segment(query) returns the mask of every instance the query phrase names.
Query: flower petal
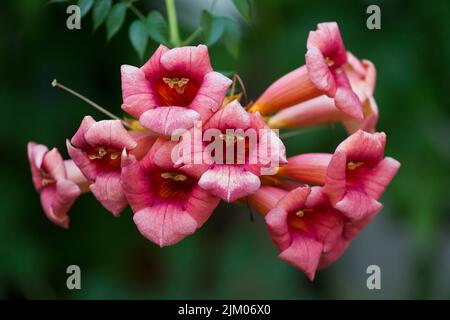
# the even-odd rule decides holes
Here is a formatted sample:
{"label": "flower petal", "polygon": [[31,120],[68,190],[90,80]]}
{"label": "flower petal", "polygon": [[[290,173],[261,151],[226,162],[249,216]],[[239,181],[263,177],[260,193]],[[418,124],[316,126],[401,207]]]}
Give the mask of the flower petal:
{"label": "flower petal", "polygon": [[85,139],[85,135],[88,130],[92,125],[96,123],[96,121],[90,116],[85,116],[82,121],[79,128],[75,134],[70,141],[72,145],[76,147],[77,148],[84,149],[89,148],[91,147],[87,141]]}
{"label": "flower petal", "polygon": [[124,151],[121,160],[121,183],[122,189],[133,211],[137,212],[152,205],[154,197],[153,189],[149,178],[144,169],[132,154],[128,156]]}
{"label": "flower petal", "polygon": [[321,51],[317,47],[312,47],[306,52],[305,59],[307,68],[310,79],[316,86],[320,90],[325,92],[330,98],[335,96],[337,87],[333,75],[330,70]]}
{"label": "flower petal", "polygon": [[92,181],[94,181],[99,171],[96,164],[89,159],[86,153],[79,149],[75,147],[67,140],[66,141],[67,150],[69,155],[76,165],[81,171],[85,177]]}
{"label": "flower petal", "polygon": [[115,216],[118,217],[123,210],[127,205],[127,201],[122,189],[120,182],[120,172],[116,171],[112,171],[107,173],[100,173],[96,178],[95,183],[90,185],[90,189],[99,202],[109,211]]}
{"label": "flower petal", "polygon": [[198,183],[202,188],[209,191],[213,194],[228,202],[232,202],[238,199],[256,192],[260,186],[260,181],[258,177],[252,173],[245,170],[242,166],[232,165],[215,165],[214,167],[208,170],[203,174]]}
{"label": "flower petal", "polygon": [[184,206],[184,210],[190,214],[197,222],[197,228],[200,228],[209,218],[219,203],[220,199],[211,195],[210,193],[204,190],[198,186],[195,186],[191,192],[187,201]]}
{"label": "flower petal", "polygon": [[99,146],[115,148],[119,150],[125,148],[128,150],[135,148],[137,145],[136,141],[132,138],[119,120],[103,120],[92,124],[93,125],[86,131],[85,136],[86,141],[89,145],[94,147]]}
{"label": "flower petal", "polygon": [[68,228],[69,222],[69,218],[67,215],[67,213],[80,193],[80,190],[76,184],[68,180],[60,180],[55,185],[51,185],[44,188],[41,193],[41,204],[44,211],[49,219],[54,223],[64,228]]}
{"label": "flower petal", "polygon": [[48,151],[45,155],[43,159],[41,168],[50,175],[53,180],[57,181],[66,179],[66,173],[62,156],[56,148],[51,149],[53,150]]}
{"label": "flower petal", "polygon": [[196,46],[198,47],[188,46],[174,48],[161,55],[161,64],[166,71],[179,74],[189,78],[191,77],[200,82],[207,73],[212,71],[207,46],[203,45]]}
{"label": "flower petal", "polygon": [[319,242],[312,238],[305,236],[301,235],[297,235],[292,242],[292,244],[285,250],[280,253],[279,258],[289,263],[303,271],[309,279],[310,281],[314,280],[316,270],[317,270],[323,247],[323,244]]}
{"label": "flower petal", "polygon": [[48,149],[45,145],[33,143],[34,142],[29,142],[27,146],[27,150],[28,158],[32,175],[32,179],[35,189],[39,192],[42,188],[42,180],[41,167],[44,156],[48,151]]}
{"label": "flower petal", "polygon": [[157,101],[151,88],[150,83],[147,79],[144,72],[140,69],[136,67],[128,65],[122,65],[121,68],[122,94],[123,102],[122,109],[134,117],[138,119],[142,113],[149,109],[153,108],[157,105]]}
{"label": "flower petal", "polygon": [[187,212],[182,210],[180,206],[165,202],[144,209],[139,211],[134,215],[133,219],[141,234],[149,240],[162,247],[175,244],[196,231],[198,225],[194,218]]}
{"label": "flower petal", "polygon": [[200,117],[199,113],[193,110],[180,107],[172,106],[174,107],[160,107],[153,109],[144,112],[140,118],[140,121],[143,126],[159,134],[166,135],[171,135],[175,130],[180,129],[188,129],[192,127],[196,121],[200,121]]}
{"label": "flower petal", "polygon": [[228,89],[232,82],[230,79],[221,74],[217,72],[208,72],[203,79],[202,84],[197,93],[197,94],[191,103],[189,107],[194,110],[195,110],[200,114],[202,121],[207,121],[211,117],[213,113],[217,111],[221,106]]}
{"label": "flower petal", "polygon": [[144,73],[146,77],[146,78],[151,80],[156,78],[160,78],[165,71],[161,63],[161,58],[165,53],[169,51],[169,49],[163,45],[160,45],[151,57],[141,68],[141,69]]}

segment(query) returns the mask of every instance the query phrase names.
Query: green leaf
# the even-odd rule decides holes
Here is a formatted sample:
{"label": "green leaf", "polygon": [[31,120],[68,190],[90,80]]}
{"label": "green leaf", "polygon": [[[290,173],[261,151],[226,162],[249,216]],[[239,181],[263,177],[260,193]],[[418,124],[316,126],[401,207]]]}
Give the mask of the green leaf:
{"label": "green leaf", "polygon": [[145,51],[148,39],[148,35],[146,26],[139,20],[134,20],[130,26],[129,31],[129,38],[133,47],[138,54],[141,60]]}
{"label": "green leaf", "polygon": [[96,0],[94,6],[93,10],[93,14],[94,30],[95,30],[105,21],[106,17],[107,17],[112,5],[112,0]]}
{"label": "green leaf", "polygon": [[223,34],[225,29],[225,21],[223,17],[218,17],[214,16],[208,11],[204,10],[201,15],[202,27],[205,39],[206,45],[212,45],[218,41]]}
{"label": "green leaf", "polygon": [[252,16],[252,9],[250,0],[233,0],[233,2],[236,8],[245,19],[247,22],[251,22]]}
{"label": "green leaf", "polygon": [[221,17],[224,19],[225,29],[225,33],[223,38],[223,42],[225,47],[230,54],[236,59],[238,58],[239,50],[240,39],[241,37],[239,24],[233,19],[228,17]]}
{"label": "green leaf", "polygon": [[85,16],[90,10],[92,7],[94,3],[94,0],[79,0],[78,3],[79,8],[80,6],[81,16],[81,17]]}
{"label": "green leaf", "polygon": [[107,38],[109,40],[119,31],[123,24],[125,20],[126,15],[127,7],[124,3],[116,3],[112,8],[109,14],[106,22]]}
{"label": "green leaf", "polygon": [[146,29],[150,38],[159,43],[166,44],[169,42],[168,38],[168,26],[167,22],[163,16],[157,11],[151,11],[148,15],[146,19]]}

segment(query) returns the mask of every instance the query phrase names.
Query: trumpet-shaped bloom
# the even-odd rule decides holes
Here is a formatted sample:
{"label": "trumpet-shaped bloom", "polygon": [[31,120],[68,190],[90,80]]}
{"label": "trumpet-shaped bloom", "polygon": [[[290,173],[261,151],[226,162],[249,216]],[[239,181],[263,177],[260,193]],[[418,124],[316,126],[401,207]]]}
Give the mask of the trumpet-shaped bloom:
{"label": "trumpet-shaped bloom", "polygon": [[[264,122],[259,114],[246,112],[236,99],[213,115],[203,127],[204,133],[215,132],[214,142],[204,141],[200,148],[188,148],[194,152],[203,152],[204,161],[200,167],[207,168],[199,180],[199,185],[206,190],[226,201],[231,202],[255,192],[260,186],[259,176],[266,174],[265,169],[269,172],[272,165],[274,170],[281,164],[286,163],[285,148],[282,142],[278,137]],[[178,161],[178,165],[187,164]]]}
{"label": "trumpet-shaped bloom", "polygon": [[305,101],[280,111],[270,118],[268,122],[269,126],[273,128],[292,128],[307,127],[329,123],[342,122],[349,134],[356,132],[359,129],[369,132],[374,132],[378,117],[378,108],[373,95],[375,85],[376,73],[374,65],[370,61],[364,60],[361,61],[348,51],[347,54],[347,62],[343,67],[350,81],[351,86],[361,102],[364,118],[362,119],[354,119],[336,107],[333,99],[325,95]]}
{"label": "trumpet-shaped bloom", "polygon": [[323,256],[332,251],[341,239],[345,220],[345,216],[331,206],[326,196],[320,187],[313,187],[305,186],[296,188],[288,192],[284,190],[284,196],[280,189],[273,187],[267,187],[263,186],[255,195],[250,197],[250,204],[261,202],[265,204],[257,204],[262,211],[266,211],[265,220],[270,237],[280,251],[279,258],[289,263],[303,271],[311,281],[314,279],[315,273]]}
{"label": "trumpet-shaped bloom", "polygon": [[337,147],[334,154],[303,154],[289,158],[286,166],[281,169],[282,173],[290,177],[306,182],[324,185],[324,191],[328,196],[332,205],[351,219],[358,220],[381,209],[382,205],[378,200],[399,169],[401,163],[390,157],[383,158],[386,139],[385,133],[368,133],[360,130],[350,136]]}
{"label": "trumpet-shaped bloom", "polygon": [[317,30],[310,32],[307,42],[306,64],[282,77],[272,84],[260,97],[252,107],[250,111],[259,111],[265,115],[270,113],[325,94],[332,99],[336,107],[350,117],[356,119],[363,119],[361,104],[357,96],[353,91],[343,66],[347,60],[346,53],[337,23],[332,23],[323,23],[319,24]]}
{"label": "trumpet-shaped bloom", "polygon": [[[94,195],[104,207],[116,216],[118,216],[126,206],[127,202],[122,190],[120,183],[120,173],[121,153],[123,149],[132,150],[139,153],[141,148],[137,148],[138,144],[131,134],[124,128],[119,120],[105,120],[97,122],[90,116],[86,116],[83,120],[78,130],[67,145],[69,155],[87,178],[94,183],[90,184],[90,189]],[[144,147],[144,149],[149,147],[148,140],[155,140],[150,135],[148,139],[142,139],[142,132],[135,133],[141,142],[140,146]]]}
{"label": "trumpet-shaped bloom", "polygon": [[177,142],[158,139],[147,154],[139,161],[132,155],[127,155],[125,151],[122,157],[122,167],[121,182],[126,196],[134,213],[134,221],[143,236],[162,247],[175,244],[194,232],[204,224],[218,204],[220,200],[198,186],[198,180],[201,174],[192,170],[188,172],[182,168],[176,168],[172,162],[171,153]]}
{"label": "trumpet-shaped bloom", "polygon": [[159,134],[170,135],[175,129],[190,129],[196,120],[206,121],[216,111],[220,108],[228,88],[231,84],[231,80],[219,73],[212,70],[207,47],[203,45],[195,47],[189,46],[171,49],[161,45],[145,65],[140,68],[127,65],[121,66],[122,80],[122,92],[123,100],[122,109],[140,120],[143,126]]}
{"label": "trumpet-shaped bloom", "polygon": [[319,262],[319,270],[327,267],[341,257],[350,244],[369,223],[374,220],[379,211],[375,211],[361,219],[356,221],[346,220],[344,221],[342,232],[338,238],[335,245],[328,251],[323,253]]}
{"label": "trumpet-shaped bloom", "polygon": [[40,193],[41,203],[43,209],[46,215],[52,222],[61,227],[68,228],[69,222],[68,211],[81,192],[85,191],[88,183],[87,179],[81,173],[71,160],[64,161],[56,147],[49,151],[45,145],[37,144],[30,142],[27,147],[33,182],[35,189]]}

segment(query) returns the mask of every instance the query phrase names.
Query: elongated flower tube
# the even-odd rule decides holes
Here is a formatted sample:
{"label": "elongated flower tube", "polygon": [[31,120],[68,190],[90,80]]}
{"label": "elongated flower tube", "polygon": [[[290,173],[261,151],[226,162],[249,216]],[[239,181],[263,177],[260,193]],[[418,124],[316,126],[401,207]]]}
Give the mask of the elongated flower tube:
{"label": "elongated flower tube", "polygon": [[[199,181],[199,185],[225,201],[231,202],[253,193],[260,187],[259,175],[272,174],[271,167],[274,172],[278,166],[286,163],[285,148],[278,136],[267,126],[258,113],[247,113],[236,99],[214,114],[203,127],[203,134],[204,138],[199,148],[193,145],[187,149],[192,152],[203,152],[203,160],[200,166],[206,169]],[[182,156],[190,162],[177,161],[177,165],[188,168],[191,164],[193,157]]]}
{"label": "elongated flower tube", "polygon": [[355,119],[363,119],[361,104],[357,96],[353,91],[343,66],[347,60],[346,53],[342,40],[338,26],[335,22],[318,24],[317,30],[310,32],[307,42],[307,52],[305,58],[307,64],[287,74],[273,83],[257,100],[250,110],[251,112],[259,111],[263,116],[282,109],[325,94],[333,100],[337,108],[351,117]]}
{"label": "elongated flower tube", "polygon": [[280,169],[281,173],[287,176],[301,181],[324,185],[324,191],[328,196],[332,205],[348,217],[354,220],[362,219],[367,215],[380,210],[382,205],[378,200],[399,169],[401,163],[390,157],[383,158],[386,137],[384,133],[369,133],[359,130],[339,145],[333,154],[304,154],[288,158],[288,164]]}
{"label": "elongated flower tube", "polygon": [[45,145],[37,144],[30,142],[27,147],[33,183],[35,188],[40,194],[42,208],[50,221],[63,228],[68,228],[69,222],[68,211],[80,194],[87,191],[89,182],[75,165],[72,160],[64,160],[56,148],[49,151]]}
{"label": "elongated flower tube", "polygon": [[123,100],[122,109],[141,121],[143,126],[161,135],[170,135],[175,129],[190,129],[196,120],[207,121],[213,113],[219,109],[224,99],[226,92],[231,84],[231,80],[219,73],[212,70],[207,47],[203,44],[196,47],[189,46],[171,49],[161,45],[149,60],[141,68],[125,65],[121,66],[122,80],[122,92]]}
{"label": "elongated flower tube", "polygon": [[[346,217],[340,212],[331,206],[326,196],[320,187],[313,187],[305,186],[296,188],[284,194],[276,188],[263,186],[259,191],[250,197],[250,203],[263,211],[267,211],[266,205],[273,206],[265,215],[266,225],[272,240],[280,251],[279,258],[289,263],[303,271],[312,282],[322,256],[331,251],[341,239],[344,224]],[[276,198],[280,198],[275,204],[271,204]]]}
{"label": "elongated flower tube", "polygon": [[175,244],[194,232],[204,224],[218,204],[220,200],[201,188],[198,184],[198,180],[202,172],[188,171],[175,167],[172,161],[172,152],[177,143],[159,138],[147,154],[139,161],[132,155],[128,155],[124,149],[122,159],[122,166],[121,181],[123,189],[134,214],[133,219],[141,234],[149,240],[162,247]]}
{"label": "elongated flower tube", "polygon": [[147,151],[155,138],[154,136],[140,132],[129,132],[124,128],[119,120],[105,120],[97,122],[90,116],[85,116],[78,130],[67,145],[68,152],[70,156],[83,173],[92,183],[89,188],[100,203],[115,216],[119,216],[127,204],[126,199],[120,184],[120,173],[121,153],[123,149],[134,152],[142,157],[142,153]]}
{"label": "elongated flower tube", "polygon": [[359,129],[369,132],[374,132],[378,117],[378,108],[373,95],[375,85],[376,73],[374,65],[370,61],[364,60],[361,61],[348,51],[347,54],[347,62],[343,67],[349,79],[354,92],[357,94],[363,109],[364,119],[354,119],[336,107],[333,99],[325,95],[308,100],[282,110],[269,119],[268,123],[271,128],[301,128],[331,123],[342,122],[344,126],[349,134],[353,133]]}

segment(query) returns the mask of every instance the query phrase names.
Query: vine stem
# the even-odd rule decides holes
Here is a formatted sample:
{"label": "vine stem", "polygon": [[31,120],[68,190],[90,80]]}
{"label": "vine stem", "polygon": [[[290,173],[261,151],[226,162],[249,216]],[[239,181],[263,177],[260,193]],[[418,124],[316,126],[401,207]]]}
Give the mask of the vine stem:
{"label": "vine stem", "polygon": [[167,17],[169,25],[169,33],[171,45],[175,47],[179,47],[181,42],[179,33],[177,17],[176,9],[174,0],[165,0],[167,13]]}
{"label": "vine stem", "polygon": [[194,32],[183,41],[181,43],[182,46],[190,45],[202,32],[202,27],[198,27]]}
{"label": "vine stem", "polygon": [[85,102],[112,119],[121,121],[122,124],[126,127],[130,129],[132,128],[124,121],[117,116],[107,110],[81,94],[67,87],[60,83],[55,79],[51,82],[52,86],[52,87],[56,87],[61,89],[77,97]]}
{"label": "vine stem", "polygon": [[144,15],[140,12],[138,8],[134,6],[130,1],[128,4],[129,9],[142,21],[145,22],[146,19]]}

